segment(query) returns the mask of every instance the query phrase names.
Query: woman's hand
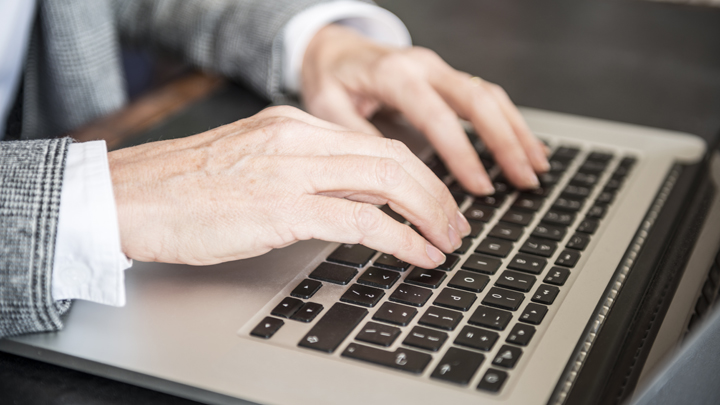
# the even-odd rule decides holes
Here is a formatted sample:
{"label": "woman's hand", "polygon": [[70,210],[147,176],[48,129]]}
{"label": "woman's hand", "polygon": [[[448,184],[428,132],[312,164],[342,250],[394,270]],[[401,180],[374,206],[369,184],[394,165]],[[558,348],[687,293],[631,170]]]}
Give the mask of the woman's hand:
{"label": "woman's hand", "polygon": [[519,188],[536,188],[539,184],[536,172],[544,172],[549,168],[545,146],[531,133],[520,114],[501,87],[453,69],[432,51],[418,47],[399,49],[381,46],[341,26],[331,25],[320,30],[309,44],[303,61],[302,78],[302,97],[309,112],[316,116],[362,132],[380,134],[367,120],[381,107],[390,107],[403,113],[409,121],[426,135],[449,169],[467,190],[476,194],[488,194],[494,191],[491,182],[458,121],[458,116],[470,121],[492,153],[508,179]]}
{"label": "woman's hand", "polygon": [[[255,256],[300,240],[312,238],[345,243],[360,243],[421,267],[432,268],[445,261],[441,251],[451,252],[461,245],[461,238],[470,232],[470,227],[444,184],[402,143],[348,130],[321,120],[290,107],[275,107],[267,109],[252,117],[187,138],[157,142],[111,152],[109,160],[118,212],[122,247],[128,257],[139,260],[195,264],[209,264]],[[383,213],[374,205],[385,204],[417,226],[424,237]]]}

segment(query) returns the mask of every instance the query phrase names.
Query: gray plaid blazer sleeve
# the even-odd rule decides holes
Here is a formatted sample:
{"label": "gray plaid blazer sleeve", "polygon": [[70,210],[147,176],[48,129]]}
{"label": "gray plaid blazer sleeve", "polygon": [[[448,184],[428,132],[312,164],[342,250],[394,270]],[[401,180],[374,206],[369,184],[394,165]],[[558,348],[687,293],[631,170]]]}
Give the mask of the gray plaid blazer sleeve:
{"label": "gray plaid blazer sleeve", "polygon": [[156,46],[179,54],[198,67],[217,72],[247,84],[254,90],[272,100],[281,94],[282,35],[278,35],[286,24],[295,14],[309,7],[330,0],[114,0],[115,12],[121,35],[132,42],[146,43],[150,40]]}
{"label": "gray plaid blazer sleeve", "polygon": [[54,301],[51,295],[51,280],[57,224],[63,175],[67,150],[71,140],[66,138],[50,140],[7,142],[0,142],[0,338],[24,333],[55,330],[62,328],[60,316],[70,308],[70,301]]}

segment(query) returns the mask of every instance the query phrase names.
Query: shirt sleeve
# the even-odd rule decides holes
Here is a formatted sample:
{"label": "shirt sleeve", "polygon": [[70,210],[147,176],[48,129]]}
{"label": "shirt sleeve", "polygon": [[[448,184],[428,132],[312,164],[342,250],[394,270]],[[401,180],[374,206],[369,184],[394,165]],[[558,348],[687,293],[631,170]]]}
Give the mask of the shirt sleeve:
{"label": "shirt sleeve", "polygon": [[54,300],[75,299],[82,299],[113,306],[121,306],[125,305],[124,271],[133,264],[121,251],[118,219],[107,157],[106,145],[103,140],[83,143],[74,143],[69,147],[61,194],[58,225],[52,279],[52,294]]}
{"label": "shirt sleeve", "polygon": [[302,63],[306,48],[313,36],[323,27],[332,23],[337,23],[355,29],[362,34],[380,43],[402,47],[411,45],[411,38],[408,30],[399,18],[387,10],[371,4],[347,0],[341,0],[333,2],[318,4],[303,11],[294,16],[287,24],[283,33],[283,42],[284,46],[282,78],[283,90],[289,93],[299,93],[301,89],[301,83],[300,79]]}

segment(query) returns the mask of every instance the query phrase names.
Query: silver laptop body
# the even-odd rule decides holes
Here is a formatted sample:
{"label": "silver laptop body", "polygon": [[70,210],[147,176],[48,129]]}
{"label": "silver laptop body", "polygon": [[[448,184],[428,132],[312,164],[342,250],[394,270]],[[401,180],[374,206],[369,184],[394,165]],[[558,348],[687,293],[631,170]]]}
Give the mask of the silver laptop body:
{"label": "silver laptop body", "polygon": [[[251,402],[267,404],[361,404],[374,403],[531,404],[562,403],[577,373],[582,368],[584,355],[575,348],[592,349],[594,334],[602,328],[604,314],[598,307],[609,311],[625,279],[622,269],[632,270],[633,250],[643,247],[643,229],[650,231],[660,209],[678,178],[678,165],[698,163],[707,151],[704,142],[691,135],[529,109],[521,109],[532,130],[554,149],[561,146],[578,147],[580,151],[514,247],[467,312],[462,310],[463,322],[452,331],[442,331],[448,338],[437,353],[403,344],[421,317],[512,204],[512,198],[506,199],[453,269],[409,323],[389,347],[374,346],[354,339],[391,295],[413,269],[401,273],[401,278],[366,315],[331,354],[297,346],[373,261],[362,267],[349,285],[325,283],[308,301],[323,305],[323,311],[310,323],[275,317],[284,323],[271,338],[263,339],[250,334],[299,283],[307,278],[339,245],[318,241],[301,242],[256,258],[205,267],[137,262],[126,272],[127,307],[116,308],[80,301],[74,303],[62,332],[22,336],[0,341],[1,350],[209,403],[228,404]],[[468,319],[481,304],[508,264],[567,184],[573,172],[590,152],[609,152],[613,156],[587,201],[594,201],[624,157],[637,159],[565,282],[529,341],[510,370],[494,364],[525,307],[532,302],[532,295],[562,253],[564,246],[593,204],[585,203],[548,263],[504,330],[494,331],[499,337],[490,350],[479,350],[455,344]],[[418,375],[347,357],[348,346],[360,344],[400,355],[405,349],[431,355],[431,360]],[[450,346],[481,354],[485,358],[466,386],[430,377],[442,367],[442,356]],[[422,156],[427,156],[428,149],[422,137],[403,125],[389,124],[382,129],[407,143]],[[490,368],[504,370],[508,377],[497,394],[477,389]],[[473,202],[466,198],[460,209],[467,209]],[[686,288],[696,294],[696,284]]]}

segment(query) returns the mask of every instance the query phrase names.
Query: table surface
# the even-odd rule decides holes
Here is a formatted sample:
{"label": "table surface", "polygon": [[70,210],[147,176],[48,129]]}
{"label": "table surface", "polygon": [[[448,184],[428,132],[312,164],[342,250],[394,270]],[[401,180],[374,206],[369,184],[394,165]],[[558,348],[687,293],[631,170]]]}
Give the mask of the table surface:
{"label": "table surface", "polygon": [[[502,85],[517,104],[532,107],[693,133],[712,143],[720,129],[720,9],[655,3],[621,1],[537,0],[531,1],[457,0],[375,0],[395,13],[408,25],[415,44],[432,48],[453,66]],[[4,404],[197,404],[191,401],[9,354],[0,353],[0,391]],[[180,136],[250,115],[266,104],[240,87],[230,85],[215,92],[213,97],[199,102],[134,141],[127,141],[120,146],[151,139],[176,128]],[[221,109],[208,108],[217,105],[226,106]],[[207,111],[214,111],[204,122]]]}

